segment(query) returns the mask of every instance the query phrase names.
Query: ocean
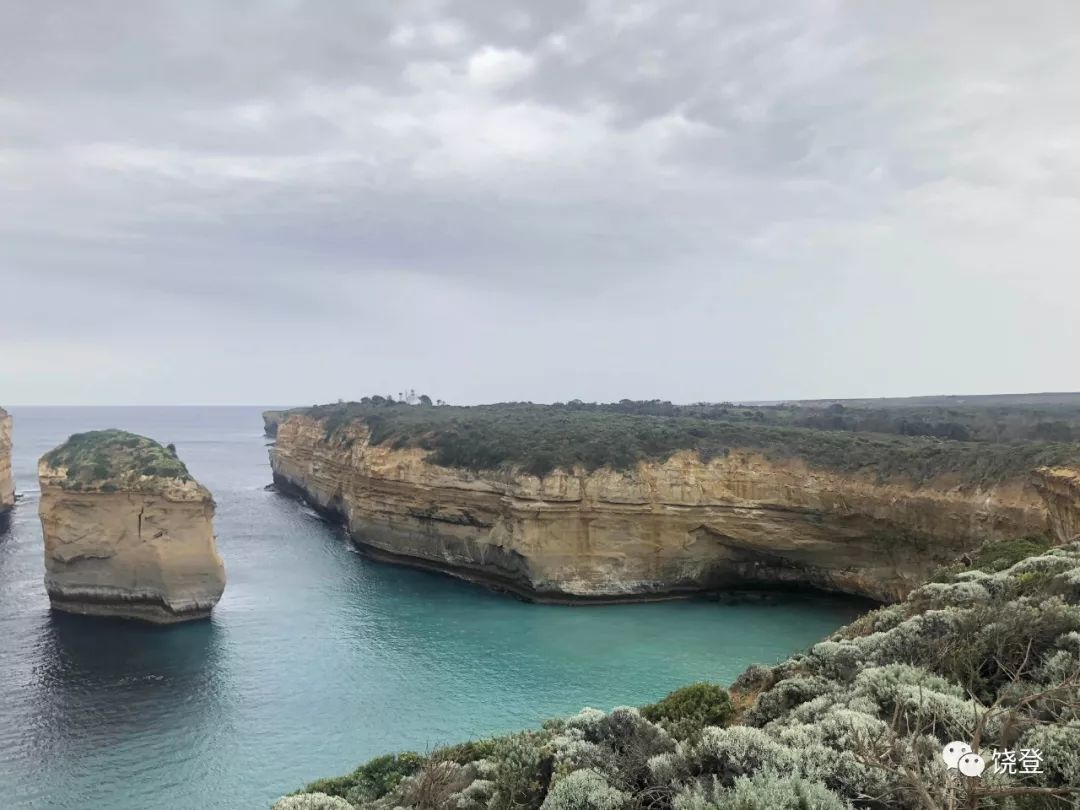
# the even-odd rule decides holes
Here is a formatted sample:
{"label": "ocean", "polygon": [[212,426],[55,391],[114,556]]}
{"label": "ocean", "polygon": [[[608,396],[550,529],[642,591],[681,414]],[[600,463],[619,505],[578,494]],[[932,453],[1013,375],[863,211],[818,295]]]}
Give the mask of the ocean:
{"label": "ocean", "polygon": [[[357,553],[341,530],[325,523],[304,506],[266,488],[271,478],[259,407],[94,408],[14,408],[14,464],[19,500],[9,528],[0,535],[0,807],[60,810],[266,810],[274,799],[316,778],[344,773],[373,756],[405,748],[425,752],[440,745],[522,728],[590,706],[606,709],[654,701],[678,686],[701,679],[729,684],[750,662],[773,663],[813,643],[866,609],[862,602],[821,595],[779,594],[767,600],[730,603],[694,600],[633,605],[572,607],[531,605],[442,575],[374,562]],[[42,537],[37,513],[36,459],[74,432],[114,426],[176,444],[180,457],[217,499],[216,533],[229,584],[210,621],[160,627],[51,613],[43,585]]]}

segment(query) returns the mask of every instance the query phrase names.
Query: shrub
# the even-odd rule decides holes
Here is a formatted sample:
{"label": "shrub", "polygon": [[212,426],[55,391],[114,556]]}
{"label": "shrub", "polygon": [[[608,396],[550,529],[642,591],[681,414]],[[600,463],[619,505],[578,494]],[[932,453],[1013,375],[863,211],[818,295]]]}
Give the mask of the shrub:
{"label": "shrub", "polygon": [[830,692],[835,688],[833,683],[826,679],[818,676],[810,677],[795,677],[782,680],[771,689],[759,696],[756,704],[747,714],[745,720],[748,725],[762,726],[771,721],[782,716],[801,704]]}
{"label": "shrub", "polygon": [[882,607],[868,612],[837,632],[835,638],[848,639],[863,637],[875,633],[884,632],[892,629],[904,621],[908,616],[903,604],[895,604]]}
{"label": "shrub", "polygon": [[[590,708],[566,721],[562,738],[557,746],[564,770],[574,760],[613,775],[617,774],[620,787],[631,790],[644,786],[649,777],[649,760],[656,755],[672,751],[676,744],[664,729],[646,719],[638,709],[629,707],[617,707],[608,714]],[[579,742],[573,748],[567,742],[576,738]]]}
{"label": "shrub", "polygon": [[581,769],[573,772],[556,782],[549,791],[542,805],[543,810],[620,810],[629,804],[630,795],[610,785],[601,773],[588,769]]}
{"label": "shrub", "polygon": [[972,567],[986,571],[993,572],[1001,571],[1027,558],[1041,554],[1051,546],[1053,541],[1049,538],[1031,536],[1009,540],[1000,541],[984,544],[972,557]]}
{"label": "shrub", "polygon": [[321,793],[305,793],[284,797],[275,803],[270,810],[353,810],[353,806],[342,798]]}
{"label": "shrub", "polygon": [[491,760],[493,764],[490,774],[493,792],[489,805],[490,810],[510,810],[521,807],[536,807],[545,785],[543,770],[545,756],[534,734],[522,733],[500,738],[496,743]]}
{"label": "shrub", "polygon": [[713,775],[724,784],[732,784],[737,777],[753,774],[763,769],[789,772],[797,768],[799,758],[796,753],[761,729],[737,726],[725,729],[705,728],[698,742],[681,744],[677,753],[686,771],[694,775]]}
{"label": "shrub", "polygon": [[949,606],[967,606],[989,602],[991,598],[991,594],[984,585],[977,581],[964,580],[952,583],[931,582],[913,591],[909,598],[911,603],[921,609],[934,608],[941,608]]}
{"label": "shrub", "polygon": [[306,786],[305,793],[321,793],[358,800],[368,800],[380,798],[396,788],[404,777],[411,775],[418,771],[425,761],[421,755],[409,751],[403,753],[380,756],[362,765],[346,776],[315,781]]}
{"label": "shrub", "polygon": [[859,646],[848,641],[825,641],[817,644],[812,648],[808,657],[819,674],[827,679],[847,682],[854,679],[865,663],[865,654]]}
{"label": "shrub", "polygon": [[855,680],[855,693],[870,697],[881,713],[887,715],[894,710],[902,687],[912,687],[949,695],[960,699],[965,695],[961,688],[930,672],[926,669],[905,664],[889,664],[864,670]]}
{"label": "shrub", "polygon": [[555,775],[559,776],[580,769],[589,768],[605,774],[614,775],[618,773],[619,767],[618,758],[610,746],[590,742],[572,733],[556,736],[552,742],[554,753]]}
{"label": "shrub", "polygon": [[724,789],[715,783],[708,786],[695,785],[676,796],[674,803],[675,810],[848,810],[851,806],[822,784],[796,777],[762,773],[750,778],[739,778],[730,789]]}
{"label": "shrub", "polygon": [[[943,742],[956,739],[970,739],[982,715],[986,714],[986,708],[975,701],[961,698],[951,694],[933,691],[920,686],[902,684],[897,689],[894,699],[902,728],[914,730],[924,728]],[[987,729],[987,737],[993,737],[997,726]]]}
{"label": "shrub", "polygon": [[758,664],[752,664],[739,675],[732,687],[734,691],[745,693],[757,692],[769,687],[775,680],[772,668]]}
{"label": "shrub", "polygon": [[416,773],[402,779],[398,789],[402,805],[420,810],[443,810],[451,796],[464,790],[473,780],[472,770],[450,760],[435,760],[429,758]]}
{"label": "shrub", "polygon": [[1013,678],[1013,673],[1027,661],[1038,660],[1053,647],[1055,641],[1060,635],[1080,629],[1080,607],[1066,604],[1059,596],[1039,602],[1033,602],[1025,599],[1015,600],[1005,605],[971,612],[972,624],[979,627],[978,632],[964,634],[951,640],[951,655],[942,662],[944,671],[984,697],[988,697]]}
{"label": "shrub", "polygon": [[1043,754],[1043,767],[1057,784],[1080,785],[1080,724],[1076,723],[1058,725],[1046,725],[1037,727],[1027,732],[1016,747],[1022,749],[1037,749]]}
{"label": "shrub", "polygon": [[436,759],[456,761],[460,764],[467,764],[491,756],[497,745],[497,740],[493,738],[488,739],[472,740],[441,748],[434,751],[431,756]]}
{"label": "shrub", "polygon": [[743,778],[738,780],[730,792],[727,807],[731,810],[845,810],[851,806],[820,783],[812,782],[796,777],[759,774],[749,779]]}
{"label": "shrub", "polygon": [[494,793],[494,783],[489,780],[479,778],[473,780],[467,787],[449,797],[447,805],[455,810],[485,810],[488,806]]}
{"label": "shrub", "polygon": [[641,708],[641,715],[652,722],[661,723],[677,737],[682,738],[706,726],[726,726],[734,715],[734,708],[728,691],[719,685],[701,682],[678,688],[656,703]]}

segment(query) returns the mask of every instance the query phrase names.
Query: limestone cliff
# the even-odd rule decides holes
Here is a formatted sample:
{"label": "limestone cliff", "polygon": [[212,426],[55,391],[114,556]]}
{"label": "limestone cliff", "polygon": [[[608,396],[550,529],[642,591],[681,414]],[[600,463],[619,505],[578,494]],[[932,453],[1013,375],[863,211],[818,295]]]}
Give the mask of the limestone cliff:
{"label": "limestone cliff", "polygon": [[5,520],[5,516],[14,504],[15,498],[14,482],[11,463],[12,433],[12,418],[4,409],[0,408],[0,521]]}
{"label": "limestone cliff", "polygon": [[215,504],[208,490],[193,479],[174,454],[149,439],[120,431],[97,431],[76,435],[41,459],[38,466],[41,491],[40,512],[45,544],[46,586],[53,608],[81,614],[111,616],[166,623],[206,617],[222,595],[225,583],[224,568],[216,548],[212,524]]}
{"label": "limestone cliff", "polygon": [[902,597],[936,567],[984,541],[1050,532],[1050,511],[1026,475],[979,487],[943,477],[920,485],[810,467],[801,459],[771,460],[757,451],[737,449],[707,461],[685,450],[662,461],[644,462],[626,470],[559,471],[539,477],[518,472],[476,472],[430,464],[426,450],[372,442],[366,423],[358,420],[332,430],[312,415],[293,412],[280,422],[271,458],[275,481],[281,490],[298,495],[345,524],[358,545],[374,556],[442,570],[544,601],[611,601],[657,597],[746,584],[799,584],[891,601]]}
{"label": "limestone cliff", "polygon": [[279,424],[286,414],[286,411],[276,410],[267,410],[262,413],[264,425],[264,434],[268,437],[276,437]]}
{"label": "limestone cliff", "polygon": [[1051,526],[1056,542],[1065,543],[1080,539],[1080,471],[1070,468],[1053,468],[1047,467],[1035,470],[1032,475],[1033,486],[1042,496],[1048,509]]}

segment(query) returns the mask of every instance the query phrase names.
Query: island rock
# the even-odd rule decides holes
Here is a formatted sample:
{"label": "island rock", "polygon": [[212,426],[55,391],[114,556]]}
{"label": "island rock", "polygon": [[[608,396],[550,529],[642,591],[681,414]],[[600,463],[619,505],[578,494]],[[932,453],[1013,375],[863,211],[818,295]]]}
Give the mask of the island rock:
{"label": "island rock", "polygon": [[77,434],[39,460],[40,512],[45,544],[46,586],[53,608],[68,612],[170,623],[206,617],[221,597],[225,583],[223,562],[217,552],[212,524],[215,504],[209,491],[193,479],[174,451],[146,438],[116,429]]}

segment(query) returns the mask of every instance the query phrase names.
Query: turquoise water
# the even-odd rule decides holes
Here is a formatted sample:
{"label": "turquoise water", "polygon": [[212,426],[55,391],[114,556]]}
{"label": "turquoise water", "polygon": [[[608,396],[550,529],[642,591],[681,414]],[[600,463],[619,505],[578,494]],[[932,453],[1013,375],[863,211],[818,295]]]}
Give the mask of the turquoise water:
{"label": "turquoise water", "polygon": [[[578,608],[528,605],[440,575],[371,562],[354,552],[343,535],[295,502],[264,489],[270,478],[258,408],[14,409],[17,488],[22,495],[11,528],[0,537],[0,807],[69,810],[264,810],[273,799],[316,777],[341,774],[373,755],[406,747],[422,751],[449,742],[516,729],[590,705],[603,708],[652,701],[679,685],[702,678],[728,683],[751,662],[773,662],[801,649],[856,615],[866,606],[830,597],[778,596],[768,604],[724,604],[702,601]],[[77,430],[118,426],[174,443],[194,474],[213,491],[218,502],[217,533],[229,580],[225,595],[209,622],[161,629],[50,613],[42,584],[42,556],[35,474],[36,457]]]}

